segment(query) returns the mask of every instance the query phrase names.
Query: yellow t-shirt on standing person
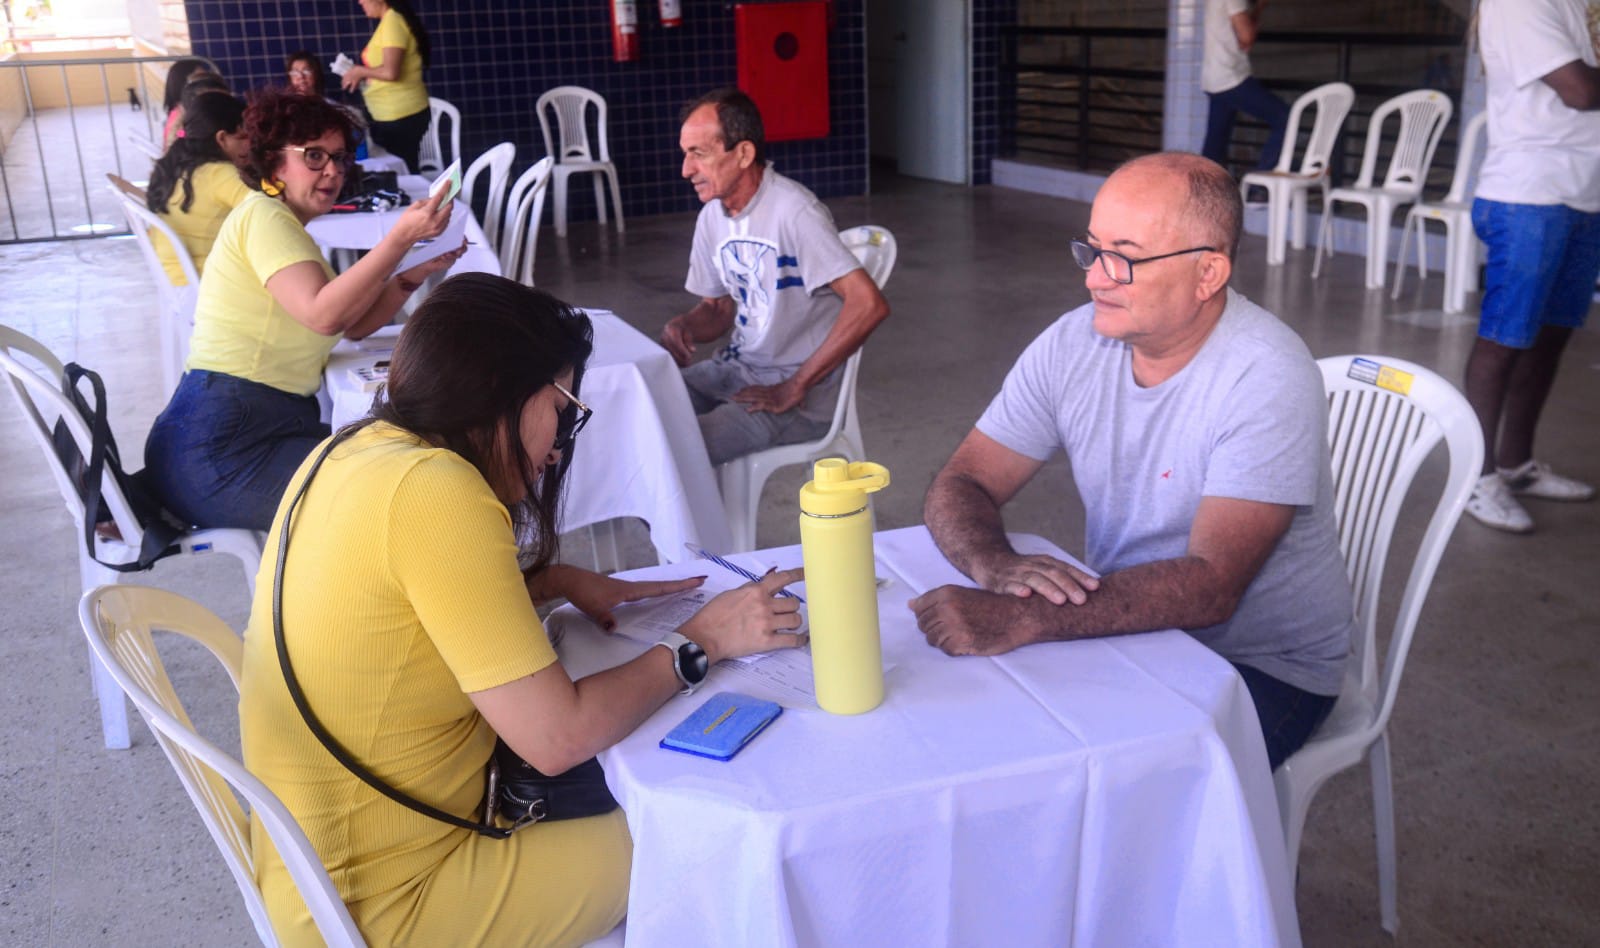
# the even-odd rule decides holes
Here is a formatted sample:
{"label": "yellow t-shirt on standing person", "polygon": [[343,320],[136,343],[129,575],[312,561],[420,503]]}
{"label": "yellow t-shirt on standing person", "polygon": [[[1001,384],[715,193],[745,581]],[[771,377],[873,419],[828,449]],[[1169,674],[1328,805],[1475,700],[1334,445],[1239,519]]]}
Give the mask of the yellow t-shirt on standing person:
{"label": "yellow t-shirt on standing person", "polygon": [[339,336],[324,336],[296,321],[265,288],[267,280],[285,267],[307,260],[317,260],[330,280],[335,276],[322,251],[285,203],[259,192],[253,192],[226,218],[215,240],[200,287],[186,368],[219,372],[254,381],[297,395],[312,395],[320,387],[323,368]]}
{"label": "yellow t-shirt on standing person", "polygon": [[362,93],[366,107],[374,120],[386,122],[402,119],[429,108],[428,94],[422,80],[423,65],[415,38],[405,20],[397,11],[390,9],[383,14],[372,37],[361,53],[363,64],[369,67],[382,66],[384,48],[400,48],[403,53],[397,80],[389,81],[372,78],[366,80]]}
{"label": "yellow t-shirt on standing person", "polygon": [[[173,230],[191,257],[197,273],[203,275],[205,263],[225,219],[252,192],[243,182],[235,165],[229,161],[212,161],[195,168],[190,179],[193,189],[193,199],[189,210],[183,211],[184,188],[180,181],[175,187],[161,216]],[[157,232],[151,235],[156,252],[169,279],[175,287],[188,283],[176,256],[164,235]]]}
{"label": "yellow t-shirt on standing person", "polygon": [[[375,423],[332,451],[295,512],[283,585],[283,630],[293,670],[313,713],[349,753],[391,786],[452,814],[479,819],[495,734],[467,696],[538,672],[557,660],[518,570],[511,518],[480,473],[462,457],[385,423]],[[302,722],[281,673],[271,616],[275,555],[264,557],[245,641],[239,708],[244,762],[286,805],[310,840],[369,944],[460,945],[588,940],[609,930],[623,916],[632,847],[622,813],[536,825],[500,841],[416,813],[377,793],[335,760]],[[260,825],[252,821],[258,881],[283,944],[320,943],[292,882]],[[297,492],[320,448],[302,466],[285,491],[286,502]],[[281,508],[265,548],[278,550]]]}

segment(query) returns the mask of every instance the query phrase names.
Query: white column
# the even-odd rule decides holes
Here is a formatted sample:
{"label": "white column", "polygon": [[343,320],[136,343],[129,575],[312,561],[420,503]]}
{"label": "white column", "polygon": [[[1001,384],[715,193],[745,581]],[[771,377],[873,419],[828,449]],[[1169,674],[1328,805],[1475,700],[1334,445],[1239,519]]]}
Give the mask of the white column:
{"label": "white column", "polygon": [[1170,0],[1166,52],[1165,103],[1163,125],[1163,149],[1199,152],[1204,142],[1207,112],[1207,99],[1200,86],[1205,0]]}

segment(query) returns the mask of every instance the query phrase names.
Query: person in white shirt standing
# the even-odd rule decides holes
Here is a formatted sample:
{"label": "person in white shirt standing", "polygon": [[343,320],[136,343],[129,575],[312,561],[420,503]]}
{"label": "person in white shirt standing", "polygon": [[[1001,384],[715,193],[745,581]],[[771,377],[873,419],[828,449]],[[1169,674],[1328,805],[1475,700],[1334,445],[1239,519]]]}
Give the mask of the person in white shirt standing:
{"label": "person in white shirt standing", "polygon": [[1208,100],[1208,120],[1202,155],[1228,168],[1228,151],[1237,112],[1245,112],[1269,125],[1269,135],[1256,166],[1260,170],[1276,166],[1284,139],[1289,107],[1253,76],[1248,54],[1256,39],[1264,0],[1206,0],[1203,44],[1201,83]]}
{"label": "person in white shirt standing", "polygon": [[1466,368],[1465,391],[1481,422],[1486,443],[1485,468],[1466,509],[1478,520],[1493,528],[1522,533],[1532,531],[1534,521],[1516,497],[1582,502],[1594,498],[1593,486],[1557,474],[1532,456],[1534,434],[1561,357],[1574,329],[1584,324],[1600,270],[1600,57],[1596,50],[1600,21],[1600,3],[1586,0],[1482,0],[1477,33],[1487,84],[1489,145],[1479,177],[1472,215],[1475,232],[1489,249],[1479,334]]}

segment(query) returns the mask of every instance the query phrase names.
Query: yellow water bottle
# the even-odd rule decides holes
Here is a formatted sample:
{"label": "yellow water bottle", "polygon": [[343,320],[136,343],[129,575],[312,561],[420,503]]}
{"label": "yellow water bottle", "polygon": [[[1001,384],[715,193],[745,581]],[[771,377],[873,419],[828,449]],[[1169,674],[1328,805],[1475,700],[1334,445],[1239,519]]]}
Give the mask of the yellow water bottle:
{"label": "yellow water bottle", "polygon": [[812,480],[799,491],[801,545],[804,564],[816,698],[821,709],[838,714],[859,714],[877,707],[883,699],[883,675],[869,494],[889,485],[889,471],[879,464],[830,458],[815,462]]}

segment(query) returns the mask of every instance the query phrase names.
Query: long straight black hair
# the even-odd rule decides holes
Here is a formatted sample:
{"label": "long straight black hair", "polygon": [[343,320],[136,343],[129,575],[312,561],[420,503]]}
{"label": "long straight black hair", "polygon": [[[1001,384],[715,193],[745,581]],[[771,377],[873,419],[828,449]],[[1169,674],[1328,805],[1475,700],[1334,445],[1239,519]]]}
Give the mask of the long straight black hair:
{"label": "long straight black hair", "polygon": [[[589,317],[549,294],[502,277],[469,272],[448,279],[434,289],[406,323],[393,352],[384,395],[375,404],[371,420],[384,421],[455,452],[472,464],[498,494],[508,493],[507,477],[519,477],[525,499],[509,506],[519,539],[524,543],[524,566],[530,573],[542,570],[557,557],[560,486],[571,457],[571,445],[560,462],[536,476],[539,459],[529,457],[520,437],[522,412],[529,399],[571,369],[575,395],[593,346]],[[562,426],[570,425],[570,416],[562,414]]]}
{"label": "long straight black hair", "polygon": [[192,75],[199,71],[212,72],[213,68],[207,61],[196,58],[186,58],[175,61],[167,73],[164,89],[163,111],[169,112],[180,104],[182,92]]}
{"label": "long straight black hair", "polygon": [[424,67],[430,65],[431,53],[431,40],[428,32],[415,11],[413,4],[408,0],[387,0],[388,6],[401,15],[416,41],[420,58]]}
{"label": "long straight black hair", "polygon": [[147,188],[147,207],[158,215],[168,213],[171,200],[180,184],[184,194],[179,208],[185,213],[189,211],[194,201],[193,174],[198,167],[208,163],[220,161],[232,162],[216,140],[218,132],[238,133],[243,124],[244,104],[234,96],[218,91],[196,97],[186,109],[181,138],[177,138],[163,156],[155,162]]}

